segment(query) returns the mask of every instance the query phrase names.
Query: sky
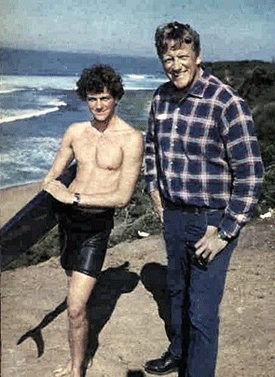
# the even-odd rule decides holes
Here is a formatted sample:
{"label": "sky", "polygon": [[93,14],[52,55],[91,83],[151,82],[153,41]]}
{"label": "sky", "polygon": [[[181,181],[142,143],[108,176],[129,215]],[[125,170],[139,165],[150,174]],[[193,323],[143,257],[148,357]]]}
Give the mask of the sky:
{"label": "sky", "polygon": [[203,57],[205,61],[257,59],[267,61],[275,61],[275,0],[142,0],[2,0],[0,20],[0,46],[18,48],[42,50],[51,50],[77,52],[94,52],[103,54],[147,57],[156,57],[154,42],[154,34],[157,27],[167,22],[176,21],[189,24],[200,34]]}

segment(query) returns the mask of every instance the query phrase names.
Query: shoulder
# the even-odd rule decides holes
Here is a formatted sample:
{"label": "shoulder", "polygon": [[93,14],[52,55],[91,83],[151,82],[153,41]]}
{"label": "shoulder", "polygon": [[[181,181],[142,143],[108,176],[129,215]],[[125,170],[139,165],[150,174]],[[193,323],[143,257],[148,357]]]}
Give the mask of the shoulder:
{"label": "shoulder", "polygon": [[232,102],[233,101],[238,102],[242,102],[244,101],[239,95],[236,90],[229,85],[221,81],[220,79],[213,75],[208,72],[207,72],[202,76],[205,87],[204,96],[205,98],[210,97],[208,98],[213,98],[221,104],[219,105],[225,106]]}
{"label": "shoulder", "polygon": [[205,91],[204,99],[210,98],[210,101],[221,110],[222,119],[228,122],[236,122],[237,119],[241,119],[246,122],[251,122],[252,118],[251,111],[246,101],[240,96],[236,90],[229,85],[224,83],[219,79],[213,75],[209,75],[208,84],[207,88]]}
{"label": "shoulder", "polygon": [[86,130],[90,123],[88,122],[77,122],[75,123],[71,123],[73,124],[69,125],[65,132],[65,136],[66,135],[70,136],[69,135],[73,137],[76,137],[83,133]]}
{"label": "shoulder", "polygon": [[121,131],[121,135],[125,135],[127,137],[139,138],[142,137],[142,132],[139,130],[130,125],[122,119],[120,118],[118,118],[119,122],[119,131]]}
{"label": "shoulder", "polygon": [[132,148],[137,149],[141,149],[143,148],[144,138],[143,133],[139,130],[133,127],[127,123],[123,120],[119,118],[119,130],[118,135],[120,135],[121,143],[123,149],[127,149]]}
{"label": "shoulder", "polygon": [[141,131],[140,131],[136,129],[132,128],[130,140],[132,144],[134,144],[139,148],[143,148],[144,142],[144,136]]}

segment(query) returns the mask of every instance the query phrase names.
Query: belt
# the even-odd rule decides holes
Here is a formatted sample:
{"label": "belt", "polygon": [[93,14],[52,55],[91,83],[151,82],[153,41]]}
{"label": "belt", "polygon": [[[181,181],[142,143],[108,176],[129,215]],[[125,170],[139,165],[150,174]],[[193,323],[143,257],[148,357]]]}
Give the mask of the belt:
{"label": "belt", "polygon": [[201,213],[208,211],[209,211],[209,208],[205,207],[198,207],[193,205],[183,204],[185,203],[180,204],[176,204],[172,202],[168,201],[165,200],[163,204],[164,205],[164,209],[173,211],[175,210],[179,210],[183,212],[190,213],[198,214]]}

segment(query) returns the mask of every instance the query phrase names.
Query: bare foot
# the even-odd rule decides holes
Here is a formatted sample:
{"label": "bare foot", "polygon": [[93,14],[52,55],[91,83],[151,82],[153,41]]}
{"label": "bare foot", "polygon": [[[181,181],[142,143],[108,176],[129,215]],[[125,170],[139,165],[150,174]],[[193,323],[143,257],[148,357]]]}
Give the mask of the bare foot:
{"label": "bare foot", "polygon": [[93,364],[93,360],[91,359],[90,359],[87,365],[87,368],[91,368]]}
{"label": "bare foot", "polygon": [[60,377],[68,375],[72,372],[72,364],[71,360],[69,360],[66,365],[67,366],[58,369],[54,371],[54,376],[56,377]]}
{"label": "bare foot", "polygon": [[[72,364],[71,360],[69,360],[64,368],[60,368],[54,371],[54,377],[60,377],[68,375],[71,373],[72,373]],[[92,359],[90,359],[87,365],[87,368],[91,368],[93,363]]]}

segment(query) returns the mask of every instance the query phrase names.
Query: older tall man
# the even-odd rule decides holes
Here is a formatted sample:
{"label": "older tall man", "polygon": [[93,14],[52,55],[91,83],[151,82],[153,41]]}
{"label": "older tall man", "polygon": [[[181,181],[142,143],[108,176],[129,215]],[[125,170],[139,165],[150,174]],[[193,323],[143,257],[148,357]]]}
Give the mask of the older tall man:
{"label": "older tall man", "polygon": [[183,375],[190,377],[214,377],[218,343],[219,316],[218,312],[223,293],[224,285],[231,254],[236,245],[239,232],[251,217],[260,195],[263,176],[263,167],[257,140],[253,132],[253,123],[250,111],[246,103],[228,86],[202,68],[199,34],[188,25],[174,22],[158,28],[155,37],[157,52],[169,81],[159,87],[153,98],[146,141],[146,180],[155,211],[163,221],[168,261],[168,286],[171,299],[171,316],[173,331],[172,341],[168,349],[161,358],[149,361],[145,364],[145,370],[150,373],[163,375],[181,368]]}

